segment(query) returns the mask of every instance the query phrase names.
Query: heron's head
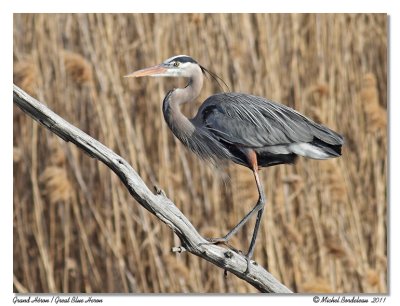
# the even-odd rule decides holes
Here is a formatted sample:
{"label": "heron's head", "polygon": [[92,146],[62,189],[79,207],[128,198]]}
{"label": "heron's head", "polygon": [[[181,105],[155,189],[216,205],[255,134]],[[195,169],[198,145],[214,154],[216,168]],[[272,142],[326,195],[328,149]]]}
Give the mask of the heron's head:
{"label": "heron's head", "polygon": [[185,55],[178,55],[170,58],[166,60],[162,63],[158,65],[139,70],[125,76],[126,77],[142,77],[146,76],[163,77],[186,77],[190,78],[196,73],[203,72],[204,68],[199,65],[194,59],[189,56]]}

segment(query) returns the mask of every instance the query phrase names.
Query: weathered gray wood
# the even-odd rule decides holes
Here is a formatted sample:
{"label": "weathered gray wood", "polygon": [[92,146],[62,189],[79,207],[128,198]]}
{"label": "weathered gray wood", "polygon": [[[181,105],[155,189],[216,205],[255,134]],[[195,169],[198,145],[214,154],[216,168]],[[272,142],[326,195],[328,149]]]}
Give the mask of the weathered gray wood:
{"label": "weathered gray wood", "polygon": [[72,142],[91,156],[103,162],[119,177],[134,198],[145,208],[170,227],[181,240],[182,247],[173,249],[173,251],[187,251],[204,259],[228,271],[249,283],[262,292],[275,293],[292,293],[289,289],[275,279],[272,275],[259,265],[252,264],[249,273],[245,274],[247,264],[244,256],[222,247],[211,244],[203,244],[208,242],[199,234],[191,223],[165,194],[160,190],[153,194],[133,168],[122,158],[104,145],[69,123],[15,85],[13,89],[13,102],[34,119],[44,125],[51,131],[66,141]]}

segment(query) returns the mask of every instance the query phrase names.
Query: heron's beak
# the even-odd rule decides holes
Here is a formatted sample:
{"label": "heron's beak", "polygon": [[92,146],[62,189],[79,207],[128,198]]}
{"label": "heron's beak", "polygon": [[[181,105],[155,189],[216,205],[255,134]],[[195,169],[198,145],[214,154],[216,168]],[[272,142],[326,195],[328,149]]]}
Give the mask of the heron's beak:
{"label": "heron's beak", "polygon": [[160,65],[156,65],[151,67],[139,70],[125,76],[123,76],[127,78],[134,77],[153,76],[155,76],[162,75],[168,70]]}

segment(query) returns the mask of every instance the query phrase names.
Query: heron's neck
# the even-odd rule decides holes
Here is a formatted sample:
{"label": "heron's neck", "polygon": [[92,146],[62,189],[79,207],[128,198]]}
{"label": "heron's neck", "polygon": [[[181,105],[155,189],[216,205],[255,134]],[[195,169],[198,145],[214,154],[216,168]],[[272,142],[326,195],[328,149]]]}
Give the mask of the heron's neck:
{"label": "heron's neck", "polygon": [[190,78],[188,83],[185,88],[178,88],[173,92],[173,96],[171,100],[171,107],[175,105],[179,105],[184,103],[193,102],[199,95],[203,85],[203,78],[200,71],[200,75],[195,75],[194,77]]}
{"label": "heron's neck", "polygon": [[192,123],[187,117],[183,115],[180,109],[180,105],[185,103],[194,101],[198,97],[203,84],[203,80],[201,76],[196,78],[190,78],[188,85],[184,88],[180,88],[170,91],[165,98],[163,104],[163,109],[164,117],[167,123],[175,135],[182,141],[183,141],[182,137],[188,137],[194,132],[195,128]]}

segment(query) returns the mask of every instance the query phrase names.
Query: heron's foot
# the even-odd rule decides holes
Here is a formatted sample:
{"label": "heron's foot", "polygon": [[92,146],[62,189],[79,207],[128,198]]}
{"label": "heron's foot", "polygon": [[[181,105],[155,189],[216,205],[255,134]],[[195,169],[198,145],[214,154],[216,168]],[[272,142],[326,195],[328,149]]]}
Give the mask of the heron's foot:
{"label": "heron's foot", "polygon": [[210,244],[226,244],[228,241],[229,240],[225,237],[220,237],[218,238],[206,238],[206,240],[208,240]]}
{"label": "heron's foot", "polygon": [[251,260],[251,257],[247,256],[246,257],[247,265],[246,269],[244,273],[247,274],[250,272],[250,268],[251,264],[256,265],[258,264],[256,262]]}
{"label": "heron's foot", "polygon": [[228,243],[229,239],[228,239],[225,237],[222,237],[218,238],[204,238],[208,241],[206,242],[198,244],[201,245],[209,245],[213,244],[215,245],[222,244],[229,248],[231,250],[239,254],[242,254],[242,251],[238,250]]}
{"label": "heron's foot", "polygon": [[224,238],[226,237],[222,237],[220,238],[204,238],[208,241],[206,242],[198,244],[200,245],[204,245],[219,244],[223,244],[227,245],[228,239]]}
{"label": "heron's foot", "polygon": [[246,257],[247,265],[247,267],[244,273],[247,274],[250,272],[250,268],[251,260],[249,257]]}

